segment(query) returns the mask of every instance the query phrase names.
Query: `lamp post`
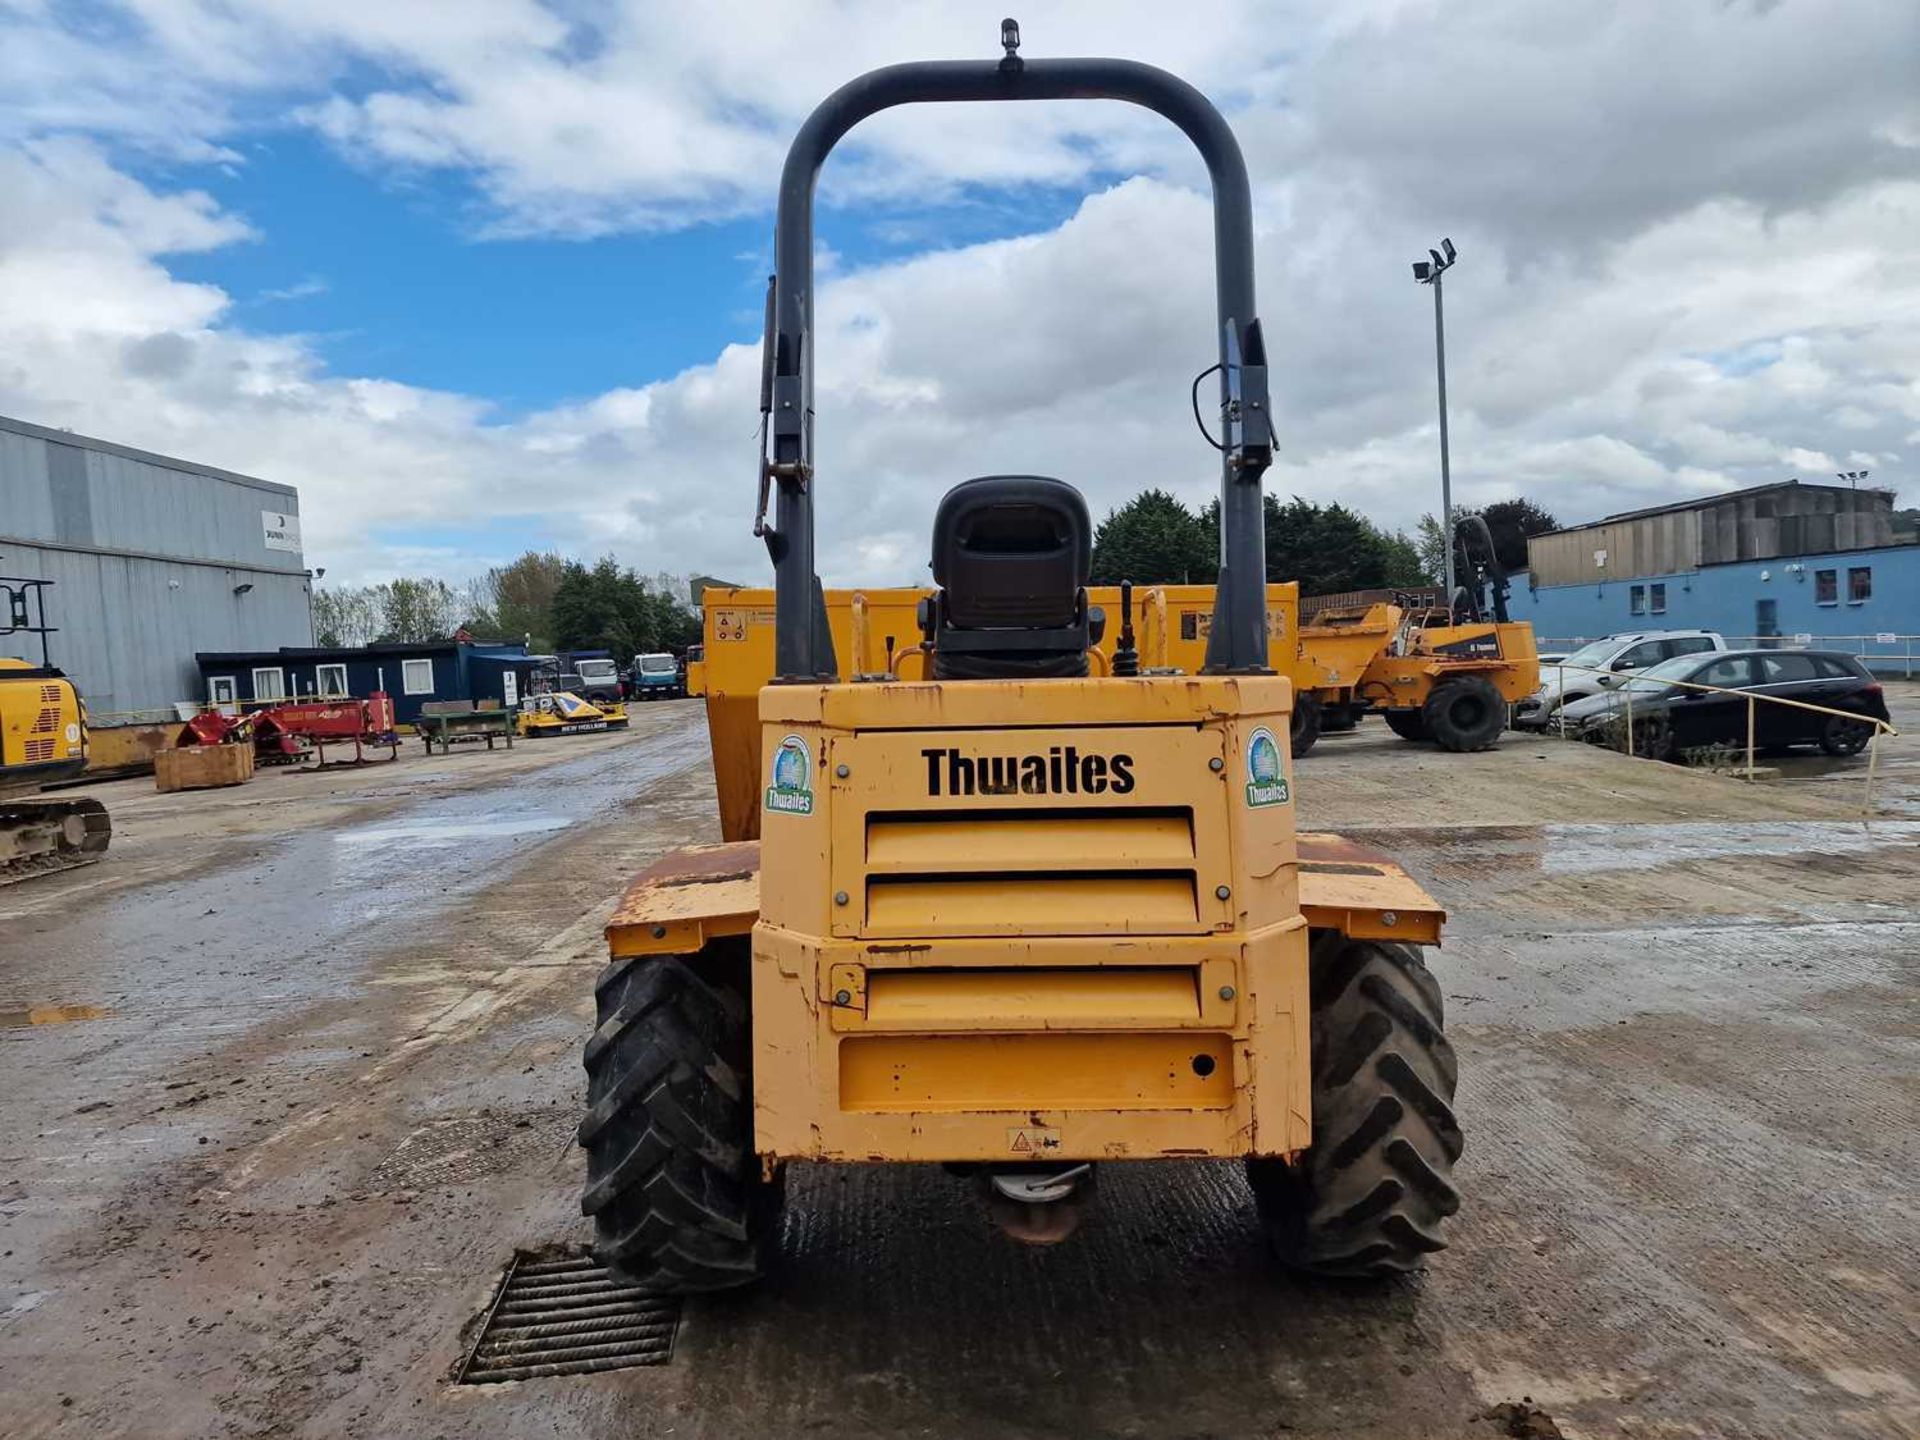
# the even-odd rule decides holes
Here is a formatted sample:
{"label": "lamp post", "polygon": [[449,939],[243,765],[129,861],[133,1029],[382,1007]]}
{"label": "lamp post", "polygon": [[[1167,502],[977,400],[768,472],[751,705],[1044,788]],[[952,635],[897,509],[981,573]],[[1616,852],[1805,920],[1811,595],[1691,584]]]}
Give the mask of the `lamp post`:
{"label": "lamp post", "polygon": [[1442,276],[1457,260],[1456,250],[1450,239],[1443,238],[1440,250],[1429,250],[1429,260],[1413,262],[1412,268],[1417,282],[1431,287],[1434,300],[1442,495],[1443,580],[1448,608],[1452,609],[1455,594],[1454,545],[1451,512],[1451,498],[1443,319]]}
{"label": "lamp post", "polygon": [[1852,488],[1857,488],[1859,482],[1868,478],[1870,471],[1863,469],[1849,472],[1836,472],[1836,478],[1847,481]]}

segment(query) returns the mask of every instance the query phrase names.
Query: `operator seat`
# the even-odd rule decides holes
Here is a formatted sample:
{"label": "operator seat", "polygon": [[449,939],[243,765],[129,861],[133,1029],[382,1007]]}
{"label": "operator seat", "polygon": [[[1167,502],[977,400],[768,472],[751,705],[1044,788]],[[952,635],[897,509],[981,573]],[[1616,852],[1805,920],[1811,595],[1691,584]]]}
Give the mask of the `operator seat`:
{"label": "operator seat", "polygon": [[931,674],[936,680],[1085,677],[1088,647],[1098,640],[1103,616],[1087,607],[1086,587],[1091,565],[1091,525],[1085,500],[1071,484],[1049,477],[1009,475],[974,478],[952,488],[940,502],[933,527],[932,572],[939,590],[921,605],[921,624],[932,650]]}

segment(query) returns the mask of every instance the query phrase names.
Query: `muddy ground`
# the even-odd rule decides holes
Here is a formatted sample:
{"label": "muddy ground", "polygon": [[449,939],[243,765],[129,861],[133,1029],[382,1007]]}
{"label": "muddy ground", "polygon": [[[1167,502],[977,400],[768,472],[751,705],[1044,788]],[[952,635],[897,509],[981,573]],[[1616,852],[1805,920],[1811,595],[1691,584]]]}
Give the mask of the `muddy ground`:
{"label": "muddy ground", "polygon": [[[0,1433],[9,1436],[1196,1436],[1487,1437],[1511,1432],[1494,1405],[1539,1406],[1566,1436],[1814,1437],[1920,1435],[1914,994],[1920,963],[1920,740],[1884,742],[1879,820],[1859,823],[1861,765],[1789,761],[1785,780],[1753,787],[1552,741],[1512,739],[1486,756],[1445,756],[1391,739],[1377,723],[1326,741],[1298,770],[1303,825],[1353,832],[1399,857],[1453,912],[1437,965],[1461,1057],[1465,1209],[1425,1275],[1383,1287],[1318,1286],[1276,1274],[1263,1260],[1247,1191],[1232,1165],[1110,1166],[1082,1235],[1051,1252],[1012,1248],[938,1169],[802,1169],[793,1176],[780,1272],[758,1292],[688,1305],[670,1365],[500,1386],[453,1386],[466,1332],[516,1249],[577,1242],[579,1063],[602,920],[628,875],[667,847],[714,836],[712,784],[697,704],[637,708],[634,730],[343,774],[265,774],[242,790],[159,797],[142,781],[99,787],[117,823],[108,863],[0,891]],[[1920,733],[1920,688],[1899,688],[1895,716]]]}

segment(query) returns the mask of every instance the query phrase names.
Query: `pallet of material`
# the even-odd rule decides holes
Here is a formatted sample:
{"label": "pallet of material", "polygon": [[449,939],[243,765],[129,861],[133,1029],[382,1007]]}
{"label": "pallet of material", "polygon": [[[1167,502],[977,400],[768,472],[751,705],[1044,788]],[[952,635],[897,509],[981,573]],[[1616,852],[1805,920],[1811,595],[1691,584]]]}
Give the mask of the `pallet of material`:
{"label": "pallet of material", "polygon": [[208,746],[179,747],[157,751],[154,757],[156,785],[160,792],[239,785],[251,779],[254,772],[254,747],[249,744],[220,744]]}

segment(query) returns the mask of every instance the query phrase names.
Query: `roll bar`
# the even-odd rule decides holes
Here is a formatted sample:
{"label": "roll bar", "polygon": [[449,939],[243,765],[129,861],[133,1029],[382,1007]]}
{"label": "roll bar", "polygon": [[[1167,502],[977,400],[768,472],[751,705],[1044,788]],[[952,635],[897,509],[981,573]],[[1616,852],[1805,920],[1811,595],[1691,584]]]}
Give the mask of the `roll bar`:
{"label": "roll bar", "polygon": [[[1273,458],[1265,347],[1255,309],[1250,189],[1244,159],[1227,121],[1197,89],[1169,73],[1144,63],[1106,58],[1021,59],[1017,24],[1002,22],[1002,60],[917,62],[884,67],[857,77],[829,96],[806,119],[789,150],[779,187],[774,273],[769,282],[761,393],[762,445],[756,533],[764,537],[775,567],[776,681],[796,683],[833,679],[838,672],[815,563],[813,500],[813,203],[819,170],[836,143],[862,119],[894,106],[921,102],[1116,99],[1139,105],[1167,117],[1191,139],[1208,166],[1213,188],[1222,437],[1221,563],[1205,668],[1210,672],[1260,673],[1267,670],[1264,540],[1261,477]],[[774,524],[764,522],[771,487],[778,487]]]}

